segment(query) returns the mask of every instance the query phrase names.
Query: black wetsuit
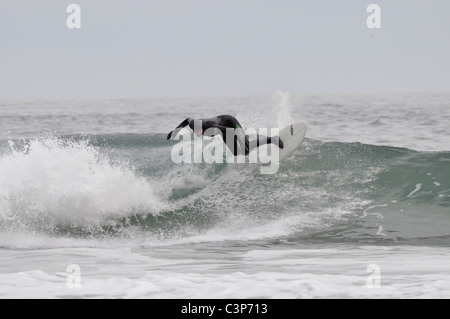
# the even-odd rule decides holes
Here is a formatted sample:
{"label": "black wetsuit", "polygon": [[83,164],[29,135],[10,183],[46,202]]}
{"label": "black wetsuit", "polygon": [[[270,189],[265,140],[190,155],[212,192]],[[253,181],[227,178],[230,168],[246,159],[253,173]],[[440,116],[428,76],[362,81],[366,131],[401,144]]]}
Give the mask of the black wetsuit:
{"label": "black wetsuit", "polygon": [[251,150],[264,144],[273,143],[283,149],[283,144],[279,137],[275,138],[268,137],[258,138],[254,141],[250,142],[248,136],[245,135],[242,127],[238,120],[234,117],[230,115],[221,115],[213,118],[199,119],[194,119],[188,118],[181,123],[178,127],[167,135],[167,139],[169,139],[176,136],[181,129],[188,126],[194,131],[202,131],[202,135],[209,136],[211,137],[220,134],[227,146],[232,152],[234,156],[241,155],[248,155]]}

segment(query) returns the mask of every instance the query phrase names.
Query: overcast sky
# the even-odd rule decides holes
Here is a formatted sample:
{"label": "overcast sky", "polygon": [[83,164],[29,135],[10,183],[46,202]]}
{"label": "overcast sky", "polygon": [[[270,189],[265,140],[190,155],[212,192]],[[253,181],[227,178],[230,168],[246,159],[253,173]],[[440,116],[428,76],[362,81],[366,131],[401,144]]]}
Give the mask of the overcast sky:
{"label": "overcast sky", "polygon": [[[421,92],[450,91],[450,0],[370,0],[169,0],[0,0],[0,98],[113,98],[239,96],[270,94],[278,90],[304,94],[317,93]],[[66,8],[71,2],[81,6],[81,29],[68,29]],[[366,7],[374,2],[381,6],[381,29],[368,29]]]}

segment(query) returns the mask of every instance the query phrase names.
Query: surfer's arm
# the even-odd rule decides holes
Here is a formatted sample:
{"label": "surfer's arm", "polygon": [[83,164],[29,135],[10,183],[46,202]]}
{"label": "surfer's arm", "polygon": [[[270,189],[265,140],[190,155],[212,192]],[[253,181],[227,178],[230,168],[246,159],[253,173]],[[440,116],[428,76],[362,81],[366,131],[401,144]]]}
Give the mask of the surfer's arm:
{"label": "surfer's arm", "polygon": [[174,137],[178,134],[180,130],[189,125],[189,123],[191,119],[189,118],[188,118],[183,121],[183,122],[167,135],[167,140],[172,139],[170,138]]}

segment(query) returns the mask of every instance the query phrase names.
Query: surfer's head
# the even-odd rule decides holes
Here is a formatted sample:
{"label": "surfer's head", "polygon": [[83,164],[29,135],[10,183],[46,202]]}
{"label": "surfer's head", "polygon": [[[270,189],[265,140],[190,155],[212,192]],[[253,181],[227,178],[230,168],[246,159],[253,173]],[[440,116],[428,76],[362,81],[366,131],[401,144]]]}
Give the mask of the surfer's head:
{"label": "surfer's head", "polygon": [[189,123],[189,127],[193,130],[196,135],[199,136],[203,135],[204,131],[203,126],[203,124],[201,120],[196,120],[192,119]]}

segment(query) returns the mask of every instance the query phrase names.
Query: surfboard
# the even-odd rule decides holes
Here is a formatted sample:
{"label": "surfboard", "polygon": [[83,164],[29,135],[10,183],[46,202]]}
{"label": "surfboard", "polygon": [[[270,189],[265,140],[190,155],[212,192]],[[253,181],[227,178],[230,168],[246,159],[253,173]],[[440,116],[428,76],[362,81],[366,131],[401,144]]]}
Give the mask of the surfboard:
{"label": "surfboard", "polygon": [[306,123],[302,122],[298,122],[290,125],[286,127],[281,130],[279,135],[284,147],[283,149],[279,149],[279,161],[283,160],[290,156],[292,153],[296,151],[303,142],[305,138],[307,127]]}
{"label": "surfboard", "polygon": [[258,154],[258,163],[266,164],[269,163],[279,163],[287,158],[296,151],[303,142],[305,138],[307,127],[306,123],[302,122],[297,122],[285,127],[279,131],[279,136],[284,145],[283,149],[281,149],[277,146],[273,144],[262,145],[255,150]]}

